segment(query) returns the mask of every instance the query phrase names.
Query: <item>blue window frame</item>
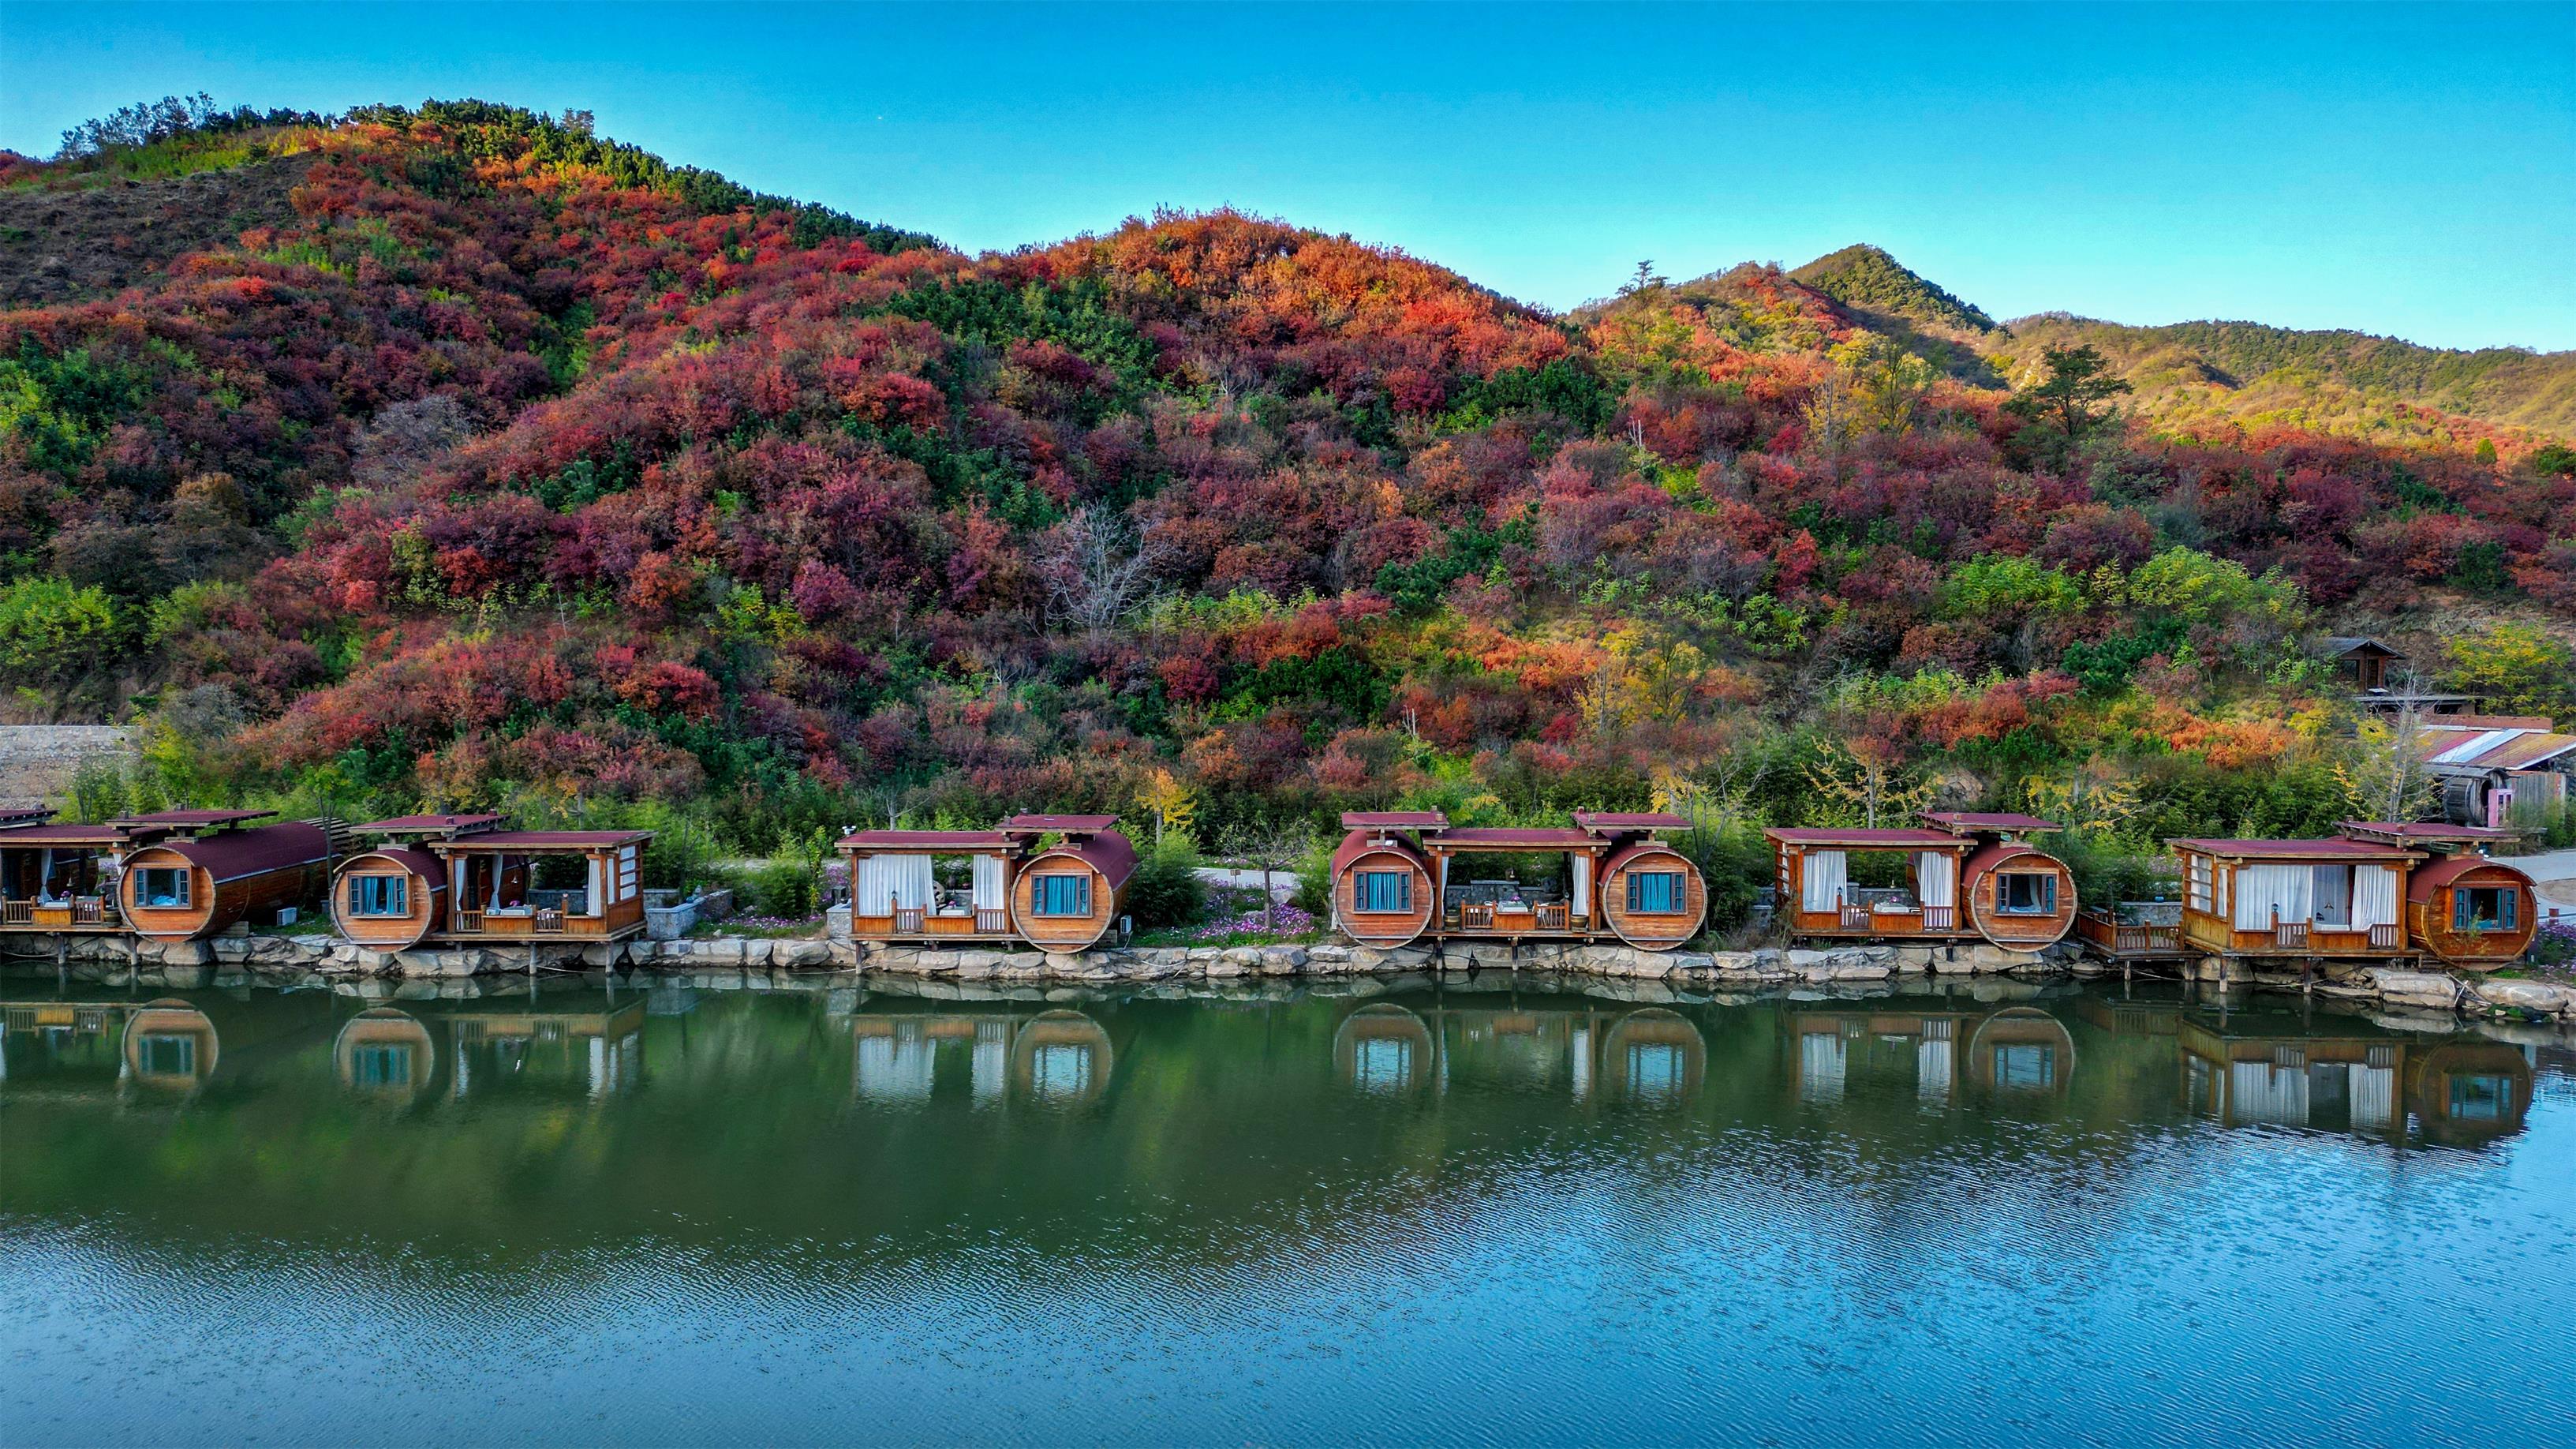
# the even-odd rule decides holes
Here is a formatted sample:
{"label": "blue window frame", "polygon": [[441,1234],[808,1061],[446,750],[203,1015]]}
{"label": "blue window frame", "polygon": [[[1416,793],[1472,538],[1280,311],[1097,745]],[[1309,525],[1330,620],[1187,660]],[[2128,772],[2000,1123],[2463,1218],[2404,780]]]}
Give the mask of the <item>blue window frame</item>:
{"label": "blue window frame", "polygon": [[1090,880],[1087,875],[1058,873],[1037,875],[1033,880],[1033,913],[1039,916],[1086,917],[1091,914]]}
{"label": "blue window frame", "polygon": [[135,897],[137,905],[148,908],[188,909],[191,905],[191,871],[184,867],[147,867],[139,870]]}
{"label": "blue window frame", "polygon": [[2454,890],[2454,929],[2463,932],[2509,932],[2517,929],[2519,890],[2509,887],[2465,887]]}
{"label": "blue window frame", "polygon": [[350,878],[350,909],[353,915],[372,917],[404,917],[408,915],[408,877],[396,875],[355,875]]}
{"label": "blue window frame", "polygon": [[1643,913],[1676,913],[1685,910],[1685,894],[1682,874],[1675,872],[1650,872],[1632,871],[1627,874],[1626,894],[1628,911]]}
{"label": "blue window frame", "polygon": [[1357,911],[1408,913],[1412,910],[1410,895],[1412,871],[1357,871],[1354,886],[1354,907]]}
{"label": "blue window frame", "polygon": [[2054,916],[2057,908],[2057,880],[2055,876],[2032,873],[2005,873],[1998,877],[1998,910],[2002,915]]}

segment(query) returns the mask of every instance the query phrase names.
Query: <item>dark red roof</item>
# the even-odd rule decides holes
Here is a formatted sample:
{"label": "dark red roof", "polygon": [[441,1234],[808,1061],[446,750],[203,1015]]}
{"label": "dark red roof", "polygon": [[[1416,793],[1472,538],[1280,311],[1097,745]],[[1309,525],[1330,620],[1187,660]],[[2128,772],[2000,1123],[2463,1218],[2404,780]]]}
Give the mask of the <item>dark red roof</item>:
{"label": "dark red roof", "polygon": [[1356,861],[1370,854],[1387,854],[1401,857],[1429,873],[1429,863],[1410,845],[1401,841],[1384,844],[1377,844],[1368,830],[1355,829],[1345,836],[1331,858],[1330,873],[1337,878]]}
{"label": "dark red roof", "polygon": [[2173,847],[2217,856],[2281,859],[2412,859],[2417,853],[2399,846],[2340,838],[2323,839],[2178,839],[2167,842]]}
{"label": "dark red roof", "polygon": [[1666,812],[1590,812],[1578,811],[1572,816],[1577,826],[1589,831],[1653,830],[1658,829],[1682,830],[1691,828],[1692,822],[1684,817]]}
{"label": "dark red roof", "polygon": [[2516,832],[2485,827],[2423,822],[2362,822],[2346,821],[2338,823],[2338,829],[2347,835],[2362,839],[2440,842],[2468,842],[2512,839]]}
{"label": "dark red roof", "polygon": [[1427,839],[1425,843],[1446,846],[1485,846],[1499,848],[1552,848],[1589,847],[1599,844],[1597,837],[1584,830],[1557,828],[1468,827],[1447,829]]}
{"label": "dark red roof", "polygon": [[1004,849],[1019,843],[1015,835],[999,831],[926,831],[889,829],[856,832],[841,839],[839,843],[844,849],[902,851]]}
{"label": "dark red roof", "polygon": [[1003,821],[999,828],[1004,831],[1023,832],[1094,833],[1107,830],[1116,824],[1118,817],[1111,815],[1074,815],[1024,814],[1013,816]]}
{"label": "dark red roof", "polygon": [[1633,860],[1646,855],[1660,855],[1670,857],[1682,864],[1685,869],[1696,875],[1698,869],[1674,847],[1666,843],[1654,841],[1639,841],[1615,852],[1602,863],[1600,875],[1605,880],[1614,872]]}
{"label": "dark red roof", "polygon": [[108,823],[123,826],[160,826],[184,828],[233,823],[275,816],[276,811],[267,810],[183,809],[122,817]]}
{"label": "dark red roof", "polygon": [[360,833],[393,834],[412,834],[481,831],[498,825],[503,818],[497,814],[482,813],[478,814],[419,814],[395,817],[365,823],[353,828]]}
{"label": "dark red roof", "polygon": [[99,824],[52,823],[0,828],[0,845],[11,847],[92,844],[118,844],[130,839],[129,832],[113,825]]}
{"label": "dark red roof", "polygon": [[2009,812],[1926,812],[1923,818],[1937,826],[1951,830],[2023,832],[2053,831],[2061,828],[2058,824],[2025,814]]}
{"label": "dark red roof", "polygon": [[1958,836],[1944,831],[1910,828],[1774,827],[1764,832],[1767,837],[1784,843],[1861,848],[1894,848],[1912,845],[1957,846],[1963,843]]}
{"label": "dark red roof", "polygon": [[2407,895],[2410,901],[2420,903],[2430,901],[2436,891],[2469,873],[2484,868],[2498,869],[2523,882],[2527,890],[2530,884],[2529,876],[2510,864],[2475,855],[2462,855],[2438,860],[2418,868],[2409,875]]}
{"label": "dark red roof", "polygon": [[[1969,855],[1961,866],[1959,883],[1962,891],[2004,862],[2025,857],[2047,861],[2054,866],[2063,864],[2043,851],[2019,842],[1993,842],[1984,845]],[[2070,912],[2076,903],[2070,898],[2063,904]]]}
{"label": "dark red roof", "polygon": [[489,831],[429,842],[433,849],[442,847],[477,850],[507,849],[532,851],[593,849],[649,841],[653,836],[651,831]]}
{"label": "dark red roof", "polygon": [[1346,812],[1340,818],[1345,829],[1360,830],[1375,828],[1413,829],[1418,828],[1439,829],[1447,824],[1445,814],[1438,811],[1381,811],[1377,812]]}
{"label": "dark red roof", "polygon": [[1113,831],[1104,831],[1069,841],[1041,854],[1032,861],[1032,865],[1051,857],[1068,856],[1082,860],[1098,872],[1113,891],[1123,885],[1135,869],[1138,859],[1137,852],[1125,835]]}
{"label": "dark red roof", "polygon": [[173,852],[207,872],[218,883],[324,862],[330,859],[331,841],[322,827],[306,822],[289,822],[228,832],[194,840],[164,840],[151,847]]}
{"label": "dark red roof", "polygon": [[423,849],[412,847],[392,846],[366,851],[350,857],[343,868],[344,872],[361,861],[372,859],[386,860],[423,879],[433,891],[446,888],[447,880],[447,866],[445,861]]}

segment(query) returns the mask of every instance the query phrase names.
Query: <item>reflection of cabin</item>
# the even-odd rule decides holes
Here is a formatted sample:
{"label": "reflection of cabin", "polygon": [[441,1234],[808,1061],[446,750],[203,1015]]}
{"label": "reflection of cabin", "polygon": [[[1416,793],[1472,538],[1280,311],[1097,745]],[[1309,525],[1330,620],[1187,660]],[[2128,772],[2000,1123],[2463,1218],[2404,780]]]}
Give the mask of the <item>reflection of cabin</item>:
{"label": "reflection of cabin", "polygon": [[549,1010],[502,1005],[458,1011],[443,1018],[452,1040],[453,1096],[500,1090],[577,1090],[592,1099],[631,1089],[641,1082],[646,1004],[640,997],[620,1006],[588,1010]]}
{"label": "reflection of cabin", "polygon": [[2190,1015],[2181,1019],[2176,1032],[2181,1052],[2185,1100],[2190,1110],[2211,1115],[2226,1125],[2267,1125],[2385,1134],[2402,1127],[2397,1093],[2408,1052],[2406,1040],[2355,1020],[2336,1030],[2311,1030],[2277,1015]]}
{"label": "reflection of cabin", "polygon": [[1366,1004],[1346,1016],[1334,1036],[1335,1071],[1340,1079],[1365,1094],[1405,1094],[1434,1082],[1437,1076],[1437,1047],[1430,1029],[1416,1012],[1392,1002]]}
{"label": "reflection of cabin", "polygon": [[1440,1094],[1457,1085],[1652,1108],[1680,1105],[1699,1093],[1707,1072],[1707,1047],[1697,1026],[1679,1013],[1659,1008],[1625,1009],[1518,1004],[1495,1006],[1434,1005],[1419,1011],[1391,1002],[1374,1002],[1352,1009],[1335,1032],[1332,1051],[1336,1077],[1367,1096],[1406,1097],[1420,1090]]}
{"label": "reflection of cabin", "polygon": [[111,826],[157,836],[125,854],[118,886],[118,903],[137,934],[160,940],[186,940],[218,934],[237,924],[268,925],[313,902],[326,886],[338,845],[335,821],[312,820],[248,826],[274,812],[230,810],[178,810],[110,821]]}
{"label": "reflection of cabin", "polygon": [[[1421,938],[1589,941],[1612,937],[1645,950],[1670,950],[1696,936],[1706,914],[1706,887],[1698,868],[1662,837],[1664,832],[1689,828],[1687,819],[1667,814],[1577,812],[1573,829],[1452,827],[1438,811],[1355,812],[1342,817],[1347,833],[1332,859],[1334,917],[1344,932],[1364,944],[1394,948]],[[1524,880],[1519,862],[1529,857],[1552,861]],[[1506,861],[1478,875],[1479,864],[1500,857]]]}
{"label": "reflection of cabin", "polygon": [[2502,1042],[2455,1039],[2411,1052],[2406,1065],[2407,1099],[2427,1140],[2448,1145],[2476,1145],[2520,1130],[2525,1123],[2536,1085],[2532,1063],[2523,1048]]}
{"label": "reflection of cabin", "polygon": [[1655,1106],[1677,1105],[1697,1094],[1706,1071],[1706,1044],[1696,1025],[1674,1012],[1659,1008],[1641,1008],[1617,1019],[1599,1034],[1599,1060],[1595,1078],[1604,1097],[1613,1101]]}
{"label": "reflection of cabin", "polygon": [[[1057,949],[1077,949],[1100,938],[1116,918],[1125,881],[1135,866],[1135,852],[1109,816],[1015,816],[989,831],[866,830],[852,833],[838,842],[850,874],[851,936],[858,940],[937,942],[1034,942]],[[1041,869],[1025,891],[1014,891],[1025,873]],[[1039,848],[1048,834],[1063,837],[1055,850]]]}
{"label": "reflection of cabin", "polygon": [[0,1083],[15,1093],[34,1087],[77,1091],[112,1086],[125,1075],[122,1034],[130,1008],[121,1003],[41,1000],[0,1002]]}
{"label": "reflection of cabin", "polygon": [[220,1053],[219,1037],[211,1019],[190,1003],[177,997],[150,1001],[129,1016],[124,1033],[123,1055],[132,1082],[140,1087],[186,1091],[202,1084],[214,1074]]}
{"label": "reflection of cabin", "polygon": [[333,1043],[334,1074],[344,1088],[359,1095],[394,1104],[409,1102],[433,1085],[437,1069],[437,1053],[427,1028],[407,1013],[393,1008],[376,1008],[358,1013],[343,1024]]}
{"label": "reflection of cabin", "polygon": [[165,829],[139,829],[107,824],[53,823],[47,811],[29,811],[0,816],[0,931],[64,933],[123,933],[127,925],[116,903],[115,880],[121,859],[139,841],[150,841],[170,832]]}
{"label": "reflection of cabin", "polygon": [[2187,950],[2236,959],[2399,961],[2421,954],[2467,969],[2490,969],[2520,957],[2537,925],[2532,882],[2517,869],[2470,853],[2467,848],[2498,834],[2474,827],[2347,821],[2334,838],[2299,840],[2186,839],[2169,842],[2182,863],[2184,882],[2183,940]]}
{"label": "reflection of cabin", "polygon": [[1796,1053],[1795,1094],[1800,1101],[1828,1104],[1841,1102],[1856,1082],[1876,1082],[1889,1092],[1909,1091],[1923,1102],[1945,1104],[1956,1101],[1965,1087],[1988,1093],[2062,1095],[2069,1091],[2076,1064],[2074,1038],[2051,1014],[2029,1006],[1998,1009],[1908,1008],[1893,1003],[1876,1007],[1798,1011],[1785,1020]]}
{"label": "reflection of cabin", "polygon": [[858,1100],[887,1105],[925,1104],[943,1091],[962,1087],[975,1106],[995,1106],[1009,1099],[1046,1107],[1080,1106],[1100,1100],[1110,1084],[1116,1055],[1106,1031],[1093,1019],[1071,1010],[1052,1010],[1025,1017],[1002,1012],[955,1012],[859,1015],[852,1018],[854,1048],[852,1090]]}
{"label": "reflection of cabin", "polygon": [[486,814],[413,816],[370,822],[356,831],[388,842],[350,859],[335,881],[331,906],[342,933],[357,943],[389,951],[418,944],[485,944],[545,941],[615,941],[640,933],[645,925],[640,856],[653,834],[645,831],[533,831],[500,829],[501,817]]}
{"label": "reflection of cabin", "polygon": [[2576,773],[2576,735],[2553,732],[2547,716],[2449,716],[2423,728],[2427,768],[2440,784],[2442,817],[2449,822],[2537,832],[2562,819],[2569,805],[2570,773]]}
{"label": "reflection of cabin", "polygon": [[[2025,842],[2025,835],[2058,827],[2030,816],[2004,813],[1928,812],[1922,828],[1774,828],[1765,832],[1775,845],[1777,886],[1791,936],[1844,940],[1960,942],[1978,940],[2017,950],[2037,950],[2063,938],[2078,912],[2075,884],[2064,863]],[[1881,876],[1902,879],[1903,884],[1862,884],[1853,879],[1854,856],[1882,864]]]}

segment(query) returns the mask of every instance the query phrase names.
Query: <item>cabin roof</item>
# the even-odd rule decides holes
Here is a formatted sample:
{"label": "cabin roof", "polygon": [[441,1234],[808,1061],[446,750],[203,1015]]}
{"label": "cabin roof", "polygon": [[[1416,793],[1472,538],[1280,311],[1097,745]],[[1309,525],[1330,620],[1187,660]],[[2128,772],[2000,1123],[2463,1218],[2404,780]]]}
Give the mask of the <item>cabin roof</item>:
{"label": "cabin roof", "polygon": [[1068,855],[1083,861],[1098,871],[1112,891],[1122,886],[1135,870],[1139,858],[1133,845],[1122,833],[1104,831],[1064,843],[1041,855],[1037,859]]}
{"label": "cabin roof", "polygon": [[1358,860],[1372,853],[1392,854],[1427,872],[1429,866],[1420,853],[1408,843],[1398,840],[1381,844],[1368,830],[1355,828],[1344,837],[1331,858],[1330,873],[1336,877]]}
{"label": "cabin roof", "polygon": [[2373,652],[2391,658],[2407,657],[2392,647],[2374,638],[2366,636],[2328,636],[2324,641],[2328,652],[2331,656],[2340,658],[2358,652]]}
{"label": "cabin roof", "polygon": [[2414,859],[2418,853],[2401,846],[2342,838],[2316,839],[2234,839],[2188,838],[2168,841],[2173,847],[2216,856],[2279,859]]}
{"label": "cabin roof", "polygon": [[320,826],[307,822],[286,822],[190,840],[162,840],[149,848],[171,851],[205,871],[218,883],[328,861],[331,852],[330,835]]}
{"label": "cabin roof", "polygon": [[1598,833],[1637,830],[1685,830],[1691,828],[1692,822],[1686,818],[1670,812],[1594,812],[1576,811],[1573,816],[1577,826],[1589,832]]}
{"label": "cabin roof", "polygon": [[123,843],[130,838],[128,831],[109,824],[41,823],[0,829],[0,845],[11,847]]}
{"label": "cabin roof", "polygon": [[1395,829],[1442,828],[1448,824],[1444,813],[1436,810],[1345,812],[1340,818],[1345,829],[1358,830],[1377,828]]}
{"label": "cabin roof", "polygon": [[1630,844],[1616,851],[1601,863],[1600,876],[1605,880],[1612,874],[1633,860],[1650,855],[1666,856],[1682,860],[1687,867],[1688,862],[1672,844],[1654,840],[1642,840]]}
{"label": "cabin roof", "polygon": [[951,831],[886,829],[854,832],[837,842],[844,848],[885,851],[972,850],[1006,849],[1019,843],[1019,836],[1001,831]]}
{"label": "cabin roof", "polygon": [[444,889],[447,878],[447,866],[444,860],[424,849],[407,846],[386,846],[356,853],[349,858],[348,864],[371,858],[387,860],[424,879],[433,890]]}
{"label": "cabin roof", "polygon": [[1447,829],[1425,840],[1425,846],[1515,848],[1578,848],[1598,845],[1598,837],[1585,830],[1560,828],[1468,827]]}
{"label": "cabin roof", "polygon": [[1006,818],[998,827],[1001,831],[1024,833],[1094,833],[1107,830],[1116,824],[1118,817],[1114,815],[1042,814],[1022,814]]}
{"label": "cabin roof", "polygon": [[52,820],[55,812],[49,808],[37,807],[29,807],[20,809],[0,809],[0,829],[6,829],[20,826],[45,823]]}
{"label": "cabin roof", "polygon": [[272,817],[277,813],[271,810],[183,809],[120,817],[108,823],[119,826],[157,826],[184,829],[233,824]]}
{"label": "cabin roof", "polygon": [[603,848],[650,841],[653,832],[628,830],[576,831],[521,830],[517,831],[486,831],[449,839],[429,841],[431,849],[541,851]]}
{"label": "cabin roof", "polygon": [[1782,843],[1863,848],[1885,848],[1912,845],[1957,846],[1963,843],[1958,835],[1942,830],[1910,828],[1775,827],[1764,830],[1766,836]]}
{"label": "cabin roof", "polygon": [[2486,827],[2440,823],[2410,822],[2366,822],[2344,821],[2338,823],[2338,831],[2351,838],[2392,843],[2422,842],[2435,843],[2463,843],[2514,839],[2516,832]]}
{"label": "cabin roof", "polygon": [[1978,831],[2035,832],[2062,829],[2059,824],[2025,814],[2010,812],[1925,812],[1922,818],[1936,827],[1955,832]]}
{"label": "cabin roof", "polygon": [[2518,868],[2477,855],[2462,855],[2441,859],[2419,868],[2410,875],[2406,897],[2412,902],[2429,902],[2437,891],[2472,871],[2492,867],[2529,880]]}
{"label": "cabin roof", "polygon": [[477,832],[496,827],[503,818],[498,814],[476,813],[472,814],[419,814],[393,817],[365,823],[353,828],[358,832],[391,835]]}
{"label": "cabin roof", "polygon": [[2527,769],[2576,750],[2576,736],[2516,726],[2490,727],[2455,727],[2443,723],[2425,726],[2434,750],[2430,765],[2482,769]]}

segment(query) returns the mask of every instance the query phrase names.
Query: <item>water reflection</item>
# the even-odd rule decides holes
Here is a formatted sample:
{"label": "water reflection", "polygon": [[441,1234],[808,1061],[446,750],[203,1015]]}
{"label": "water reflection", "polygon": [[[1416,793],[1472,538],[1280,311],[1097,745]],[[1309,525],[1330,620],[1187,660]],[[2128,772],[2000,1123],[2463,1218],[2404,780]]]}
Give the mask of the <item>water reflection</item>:
{"label": "water reflection", "polygon": [[1058,1009],[1029,1015],[1010,1011],[853,1014],[848,1022],[852,1041],[851,1092],[853,1101],[878,1105],[922,1104],[953,1092],[982,1107],[1013,1100],[1040,1107],[1067,1108],[1098,1102],[1110,1089],[1116,1056],[1110,1037],[1098,1022],[1080,1012]]}
{"label": "water reflection", "polygon": [[2528,1049],[2506,1042],[2454,1038],[2390,1029],[2360,1017],[2308,1017],[2261,1007],[2256,1009],[2177,1011],[2173,1031],[2181,1056],[2185,1100],[2191,1110],[2232,1126],[2278,1126],[2403,1140],[2410,1125],[2426,1142],[2473,1146],[2521,1129],[2532,1101],[2533,1067]]}

